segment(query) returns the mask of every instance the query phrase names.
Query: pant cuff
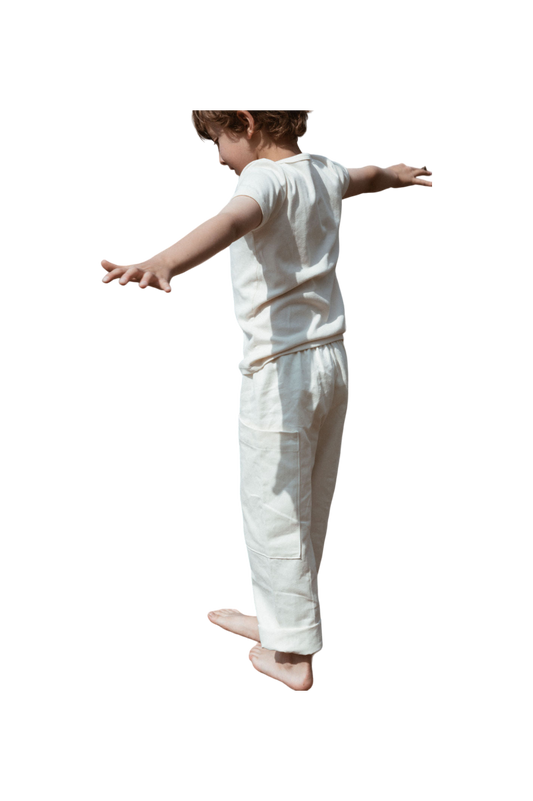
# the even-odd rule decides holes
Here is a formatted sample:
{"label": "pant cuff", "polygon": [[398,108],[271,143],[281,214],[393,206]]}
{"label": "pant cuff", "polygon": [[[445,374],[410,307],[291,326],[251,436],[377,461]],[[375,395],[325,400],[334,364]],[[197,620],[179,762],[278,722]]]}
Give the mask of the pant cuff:
{"label": "pant cuff", "polygon": [[265,649],[277,651],[285,653],[293,653],[303,655],[313,654],[322,649],[321,621],[313,626],[304,628],[281,628],[270,630],[258,625],[261,644]]}

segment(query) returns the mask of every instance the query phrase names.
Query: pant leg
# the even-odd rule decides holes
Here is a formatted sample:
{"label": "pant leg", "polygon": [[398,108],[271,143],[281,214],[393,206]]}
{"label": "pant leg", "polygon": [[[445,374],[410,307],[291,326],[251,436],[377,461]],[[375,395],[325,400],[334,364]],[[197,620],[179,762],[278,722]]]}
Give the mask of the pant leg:
{"label": "pant leg", "polygon": [[313,466],[312,483],[312,511],[311,534],[317,573],[321,563],[330,510],[337,479],[342,437],[348,402],[348,369],[346,353],[342,342],[336,342],[331,346],[332,356],[336,363],[335,382],[327,414],[320,428]]}
{"label": "pant leg", "polygon": [[322,638],[315,549],[321,559],[328,515],[335,484],[347,395],[347,374],[343,344],[339,342],[286,355],[268,363],[251,377],[243,376],[239,426],[241,458],[241,494],[245,538],[248,550],[261,644],[271,650],[304,654],[314,653],[322,648]]}

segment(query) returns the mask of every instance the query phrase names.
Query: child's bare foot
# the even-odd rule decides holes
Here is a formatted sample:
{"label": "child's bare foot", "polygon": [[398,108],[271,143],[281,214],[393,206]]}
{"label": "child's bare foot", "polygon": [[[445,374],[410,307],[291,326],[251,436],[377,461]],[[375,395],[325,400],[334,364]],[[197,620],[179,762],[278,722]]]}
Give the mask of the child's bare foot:
{"label": "child's bare foot", "polygon": [[250,650],[249,657],[254,667],[261,672],[284,683],[292,689],[301,691],[310,689],[313,683],[313,678],[311,662],[313,655],[304,655],[283,653],[265,649],[258,643]]}
{"label": "child's bare foot", "polygon": [[254,640],[260,640],[257,621],[257,617],[245,615],[234,609],[220,609],[220,610],[209,612],[208,617],[210,621],[229,631]]}

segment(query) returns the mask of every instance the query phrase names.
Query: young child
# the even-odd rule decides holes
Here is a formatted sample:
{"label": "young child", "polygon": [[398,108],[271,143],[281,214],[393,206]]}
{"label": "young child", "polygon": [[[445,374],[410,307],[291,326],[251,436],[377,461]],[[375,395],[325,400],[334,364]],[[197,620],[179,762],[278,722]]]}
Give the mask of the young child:
{"label": "young child", "polygon": [[208,619],[225,629],[256,641],[249,655],[254,668],[296,690],[309,690],[313,683],[312,656],[323,647],[317,579],[337,473],[348,394],[348,371],[343,339],[345,324],[343,303],[335,271],[339,253],[339,229],[342,200],[364,193],[414,185],[433,186],[419,177],[432,172],[400,164],[384,169],[373,166],[350,170],[325,157],[302,152],[297,141],[306,131],[308,111],[193,111],[193,122],[199,137],[217,144],[220,162],[240,176],[232,199],[221,211],[165,251],[140,264],[121,267],[104,260],[104,282],[137,283],[170,292],[171,278],[195,267],[229,246],[236,317],[244,333],[244,354],[239,366],[242,376],[239,423],[241,488],[244,532],[250,562],[256,616],[244,615],[234,608],[209,612]]}

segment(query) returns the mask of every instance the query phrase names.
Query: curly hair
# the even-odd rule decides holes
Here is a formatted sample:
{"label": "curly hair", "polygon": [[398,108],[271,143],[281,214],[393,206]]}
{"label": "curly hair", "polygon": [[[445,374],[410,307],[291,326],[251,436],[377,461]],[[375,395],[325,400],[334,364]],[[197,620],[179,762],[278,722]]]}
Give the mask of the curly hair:
{"label": "curly hair", "polygon": [[[256,125],[256,130],[264,130],[273,139],[276,144],[283,141],[293,141],[306,133],[307,125],[307,118],[310,111],[250,111]],[[247,122],[234,111],[192,111],[192,120],[199,137],[204,140],[212,140],[213,138],[209,132],[209,125],[214,124],[238,133],[244,131],[247,126]]]}

